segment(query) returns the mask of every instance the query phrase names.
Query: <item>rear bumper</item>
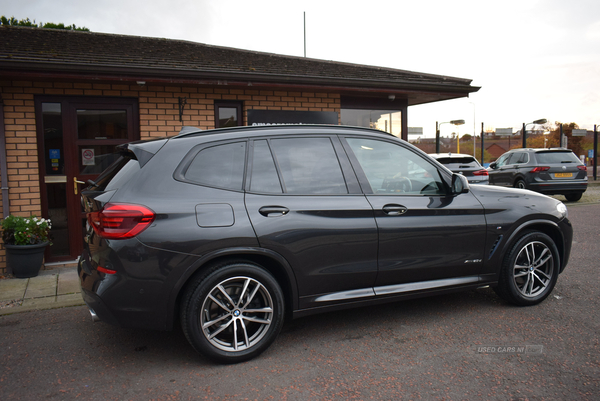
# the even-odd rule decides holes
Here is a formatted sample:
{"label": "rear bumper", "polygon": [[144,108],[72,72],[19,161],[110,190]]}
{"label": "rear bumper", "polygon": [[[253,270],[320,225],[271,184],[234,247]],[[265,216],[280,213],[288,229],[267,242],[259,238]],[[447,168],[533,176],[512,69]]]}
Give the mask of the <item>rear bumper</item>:
{"label": "rear bumper", "polygon": [[587,189],[588,184],[586,180],[583,182],[546,182],[542,183],[534,182],[530,183],[528,189],[545,194],[550,195],[559,195],[579,193],[584,193]]}
{"label": "rear bumper", "polygon": [[166,302],[161,305],[161,296],[148,291],[148,282],[129,276],[126,271],[121,270],[114,274],[108,274],[98,271],[83,254],[77,267],[82,290],[82,296],[87,306],[97,319],[115,326],[156,330],[168,330],[167,324],[168,316]]}

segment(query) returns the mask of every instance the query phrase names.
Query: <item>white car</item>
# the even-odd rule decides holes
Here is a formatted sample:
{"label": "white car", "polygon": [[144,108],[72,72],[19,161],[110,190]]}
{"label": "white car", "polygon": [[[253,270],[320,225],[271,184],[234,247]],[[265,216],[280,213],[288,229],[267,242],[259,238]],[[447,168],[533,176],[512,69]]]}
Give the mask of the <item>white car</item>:
{"label": "white car", "polygon": [[487,170],[481,166],[481,165],[474,156],[466,154],[452,153],[441,153],[437,154],[428,154],[453,172],[464,175],[470,184],[489,184],[489,174]]}

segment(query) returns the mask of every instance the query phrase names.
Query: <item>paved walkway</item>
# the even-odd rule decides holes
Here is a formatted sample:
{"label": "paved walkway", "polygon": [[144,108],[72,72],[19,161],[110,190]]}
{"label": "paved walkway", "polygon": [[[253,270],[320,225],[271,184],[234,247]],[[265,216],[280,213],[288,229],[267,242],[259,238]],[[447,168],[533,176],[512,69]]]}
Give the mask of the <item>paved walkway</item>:
{"label": "paved walkway", "polygon": [[41,270],[37,277],[20,279],[14,278],[0,280],[0,316],[10,314],[34,310],[51,309],[72,306],[84,305],[77,273],[76,264],[48,270]]}

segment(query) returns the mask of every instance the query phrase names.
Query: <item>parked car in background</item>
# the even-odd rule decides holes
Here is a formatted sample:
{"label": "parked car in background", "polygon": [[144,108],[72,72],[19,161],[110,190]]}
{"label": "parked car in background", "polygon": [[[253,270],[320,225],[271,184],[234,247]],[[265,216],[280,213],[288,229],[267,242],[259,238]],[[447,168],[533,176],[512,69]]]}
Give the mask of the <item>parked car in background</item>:
{"label": "parked car in background", "polygon": [[505,153],[494,162],[490,163],[488,170],[490,184],[531,190],[549,195],[564,195],[567,201],[576,201],[580,200],[588,185],[587,168],[571,150],[563,148],[538,149],[530,148],[513,149]]}
{"label": "parked car in background", "polygon": [[477,160],[474,156],[466,154],[454,153],[445,153],[435,154],[428,154],[453,172],[464,175],[470,184],[489,184],[489,176],[488,172]]}
{"label": "parked car in background", "polygon": [[83,297],[94,319],[126,327],[171,330],[177,321],[193,348],[210,359],[227,364],[247,360],[266,350],[280,332],[285,319],[341,309],[490,286],[505,300],[516,305],[534,305],[547,298],[568,262],[572,240],[572,229],[565,205],[557,199],[519,190],[468,184],[466,177],[449,171],[419,149],[391,135],[364,127],[293,125],[228,128],[204,131],[188,127],[175,137],[119,145],[119,158],[81,193],[87,219],[86,235],[78,269]]}

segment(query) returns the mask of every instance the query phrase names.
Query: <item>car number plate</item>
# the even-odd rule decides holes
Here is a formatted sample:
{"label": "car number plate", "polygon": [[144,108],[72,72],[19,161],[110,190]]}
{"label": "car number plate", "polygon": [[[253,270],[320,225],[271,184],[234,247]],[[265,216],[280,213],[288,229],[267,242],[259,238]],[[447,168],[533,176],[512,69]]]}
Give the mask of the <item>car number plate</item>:
{"label": "car number plate", "polygon": [[555,173],[555,177],[558,178],[571,178],[573,174],[571,173]]}

